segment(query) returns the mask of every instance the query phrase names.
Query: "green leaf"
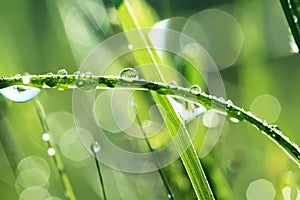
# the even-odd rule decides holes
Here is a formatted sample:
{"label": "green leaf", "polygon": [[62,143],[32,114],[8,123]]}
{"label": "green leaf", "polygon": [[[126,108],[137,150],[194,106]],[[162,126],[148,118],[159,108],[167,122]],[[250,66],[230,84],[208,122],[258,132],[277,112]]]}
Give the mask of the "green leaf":
{"label": "green leaf", "polygon": [[[151,92],[152,96],[155,102],[163,107],[167,112],[165,116],[164,115],[167,127],[178,150],[181,155],[181,159],[184,165],[198,199],[214,199],[213,195],[208,182],[206,178],[193,144],[184,125],[175,112],[167,97]],[[147,33],[144,32],[143,28],[151,26],[157,21],[155,15],[154,11],[150,9],[144,1],[123,0],[121,4],[119,0],[112,0],[118,11],[119,18],[123,27],[124,31],[139,29],[138,35],[128,35],[129,42],[134,46],[143,43],[146,45],[151,47],[151,43]],[[157,70],[149,72],[143,74],[145,79],[150,79],[154,77],[160,81],[164,81],[164,78],[157,65],[163,64],[154,48],[146,48],[141,50],[133,52],[137,61],[140,65],[153,63],[156,69]]]}

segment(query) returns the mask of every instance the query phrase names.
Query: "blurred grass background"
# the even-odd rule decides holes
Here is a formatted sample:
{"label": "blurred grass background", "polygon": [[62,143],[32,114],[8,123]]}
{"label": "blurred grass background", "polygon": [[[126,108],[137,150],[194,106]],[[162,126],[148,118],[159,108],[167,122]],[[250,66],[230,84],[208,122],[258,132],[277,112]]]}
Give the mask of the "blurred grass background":
{"label": "blurred grass background", "polygon": [[[254,1],[238,0],[190,1],[168,0],[164,1],[148,0],[148,4],[153,8],[160,20],[171,19],[173,29],[191,35],[205,47],[217,64],[225,85],[227,97],[240,106],[252,111],[260,117],[278,125],[295,143],[300,144],[300,138],[297,131],[299,100],[299,55],[293,52],[293,44],[279,0]],[[26,73],[35,74],[55,72],[64,67],[70,72],[76,71],[92,49],[103,40],[121,31],[119,23],[114,9],[109,1],[78,1],[74,0],[36,1],[31,0],[21,1],[0,1],[0,76],[7,76]],[[233,124],[227,121],[216,146],[202,161],[217,199],[287,199],[287,195],[294,199],[299,198],[300,173],[298,167],[276,146],[254,128],[245,123]],[[32,101],[20,104],[9,102],[1,97],[0,140],[0,189],[1,199],[65,199],[64,190],[52,159],[47,155],[47,146],[41,138],[42,130]],[[60,139],[58,146],[75,193],[78,199],[99,199],[101,195],[93,159],[89,154],[79,152],[80,142],[75,131],[70,131],[74,126],[72,119],[72,91],[45,90],[41,92],[39,98],[46,111],[50,132]],[[131,174],[119,172],[103,166],[104,180],[106,185],[108,199],[166,199],[166,193],[157,172],[142,174]],[[196,199],[179,159],[165,169],[167,176],[175,195],[175,199]],[[174,77],[166,77],[168,81]],[[38,173],[40,178],[35,178]]]}

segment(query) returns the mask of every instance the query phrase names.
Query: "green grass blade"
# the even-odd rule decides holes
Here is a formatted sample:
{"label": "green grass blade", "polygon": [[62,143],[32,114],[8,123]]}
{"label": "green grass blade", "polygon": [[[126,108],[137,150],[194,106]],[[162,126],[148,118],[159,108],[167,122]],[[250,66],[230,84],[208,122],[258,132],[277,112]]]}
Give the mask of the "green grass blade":
{"label": "green grass blade", "polygon": [[[300,49],[300,17],[300,12],[299,7],[300,9],[300,4],[299,0],[280,0],[280,2],[282,6],[284,12],[289,25],[295,41],[298,47],[298,49]],[[299,50],[298,51],[299,54]]]}
{"label": "green grass blade", "polygon": [[[300,167],[300,149],[297,144],[294,143],[286,136],[282,132],[276,125],[270,125],[265,121],[257,117],[253,114],[235,105],[230,101],[226,101],[222,98],[220,99],[214,96],[203,93],[205,92],[195,93],[188,88],[178,86],[175,90],[174,88],[170,88],[168,84],[160,82],[153,82],[142,79],[129,80],[129,81],[123,79],[117,76],[96,76],[88,77],[98,82],[97,88],[101,89],[116,88],[114,87],[136,90],[152,91],[155,92],[159,95],[172,95],[176,89],[176,91],[176,95],[180,97],[185,98],[191,101],[195,101],[206,107],[208,110],[213,109],[218,110],[230,119],[236,119],[233,121],[240,121],[244,120],[248,122],[266,135],[280,147],[284,150],[287,155]],[[66,89],[72,89],[77,88],[75,82],[77,78],[76,75],[69,75],[63,76],[56,74],[51,75],[33,75],[29,76],[31,82],[25,85],[21,78],[11,77],[4,77],[0,78],[0,89],[12,86],[20,86],[24,85],[36,88],[54,88],[61,89],[62,87]],[[162,106],[172,106],[168,104],[162,104]]]}
{"label": "green grass blade", "polygon": [[[166,96],[162,96],[152,92],[152,96],[155,102],[162,106],[164,109],[168,111],[165,117],[166,124],[179,153],[181,154],[181,159],[184,165],[198,199],[214,199],[213,195],[208,182],[206,178],[195,149],[190,137],[184,125],[176,114],[174,109]],[[150,47],[152,46],[147,34],[141,28],[152,26],[155,21],[152,16],[153,14],[143,1],[139,1],[138,11],[134,7],[137,1],[123,0],[125,1],[112,0],[117,9],[120,20],[124,30],[125,31],[138,29],[138,35],[133,38],[129,35],[128,38],[129,42],[133,45],[142,43]],[[158,67],[162,62],[156,52],[153,48],[146,48],[146,49],[133,52],[139,65],[148,64],[153,64],[156,70],[151,73],[145,73],[144,76],[147,80],[153,77],[164,82],[164,78]]]}

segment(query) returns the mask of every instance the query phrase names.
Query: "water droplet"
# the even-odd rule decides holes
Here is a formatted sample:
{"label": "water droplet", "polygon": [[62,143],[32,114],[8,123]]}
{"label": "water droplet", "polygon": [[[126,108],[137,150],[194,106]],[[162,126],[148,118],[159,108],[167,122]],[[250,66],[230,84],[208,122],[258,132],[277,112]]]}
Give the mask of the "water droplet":
{"label": "water droplet", "polygon": [[86,78],[92,78],[93,74],[89,71],[85,73]]}
{"label": "water droplet", "polygon": [[176,96],[168,96],[168,98],[173,107],[175,111],[179,116],[182,120],[183,122],[187,122],[192,120],[207,111],[205,107],[198,103],[184,99],[184,98]]}
{"label": "water droplet", "polygon": [[227,105],[228,108],[232,106],[233,104],[234,103],[230,100],[228,100],[226,101]]}
{"label": "water droplet", "polygon": [[269,125],[268,127],[274,130],[281,131],[281,130],[278,125]]}
{"label": "water droplet", "polygon": [[17,79],[22,77],[21,74],[17,74],[13,76],[15,77],[13,78],[16,78]]}
{"label": "water droplet", "polygon": [[50,147],[50,149],[49,147],[47,152],[49,156],[54,156],[55,154],[56,153],[54,148]]}
{"label": "water droplet", "polygon": [[219,97],[218,100],[223,103],[225,103],[225,99],[223,97]]}
{"label": "water droplet", "polygon": [[135,69],[131,68],[127,68],[123,69],[120,73],[120,77],[123,79],[128,80],[126,81],[134,80],[139,78],[138,72]]}
{"label": "water droplet", "polygon": [[63,91],[68,88],[68,83],[69,85],[67,77],[68,73],[66,69],[60,69],[57,73],[58,76],[56,87],[59,91]]}
{"label": "water droplet", "polygon": [[44,133],[42,136],[42,139],[45,141],[49,141],[50,139],[50,135],[48,133]]}
{"label": "water droplet", "polygon": [[168,199],[173,199],[174,198],[172,194],[168,194]]}
{"label": "water droplet", "polygon": [[201,93],[201,89],[200,86],[196,85],[194,85],[190,87],[190,92],[195,95],[197,95]]}
{"label": "water droplet", "polygon": [[15,86],[11,86],[1,89],[0,88],[0,93],[5,97],[10,100],[16,102],[24,102],[28,101],[32,99],[39,94],[40,90],[41,89],[27,86],[17,85],[13,85]]}
{"label": "water droplet", "polygon": [[56,73],[59,75],[65,76],[69,74],[68,73],[66,69],[61,69]]}
{"label": "water droplet", "polygon": [[264,126],[268,126],[268,122],[265,120],[262,122]]}
{"label": "water droplet", "polygon": [[93,74],[90,72],[88,72],[84,74],[79,72],[78,75],[79,73],[81,74],[77,76],[75,82],[75,84],[80,90],[85,91],[90,91],[95,89],[98,84],[98,79],[97,77],[93,77]]}
{"label": "water droplet", "polygon": [[94,141],[91,146],[91,148],[94,153],[98,153],[99,152],[101,148],[100,144],[96,141]]}
{"label": "water droplet", "polygon": [[45,75],[49,76],[51,76],[55,75],[51,72],[50,72]]}
{"label": "water droplet", "polygon": [[178,86],[177,85],[176,81],[172,80],[174,81],[171,81],[168,83],[168,87],[171,89],[177,89]]}
{"label": "water droplet", "polygon": [[82,76],[83,74],[79,71],[77,71],[72,74],[78,77]]}
{"label": "water droplet", "polygon": [[27,74],[23,76],[22,80],[23,84],[29,84],[31,81],[30,76]]}
{"label": "water droplet", "polygon": [[128,49],[133,49],[133,45],[131,44],[129,44],[128,47]]}
{"label": "water droplet", "polygon": [[239,119],[234,117],[231,117],[229,118],[231,122],[232,121],[234,123],[239,123],[241,121]]}

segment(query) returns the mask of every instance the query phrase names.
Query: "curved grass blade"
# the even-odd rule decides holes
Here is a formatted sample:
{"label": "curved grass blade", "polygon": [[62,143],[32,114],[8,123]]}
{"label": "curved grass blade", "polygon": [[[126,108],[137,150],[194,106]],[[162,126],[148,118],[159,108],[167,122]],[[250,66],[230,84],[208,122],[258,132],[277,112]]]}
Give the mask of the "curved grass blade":
{"label": "curved grass blade", "polygon": [[[65,190],[65,195],[67,199],[72,200],[76,200],[76,197],[73,191],[73,189],[71,183],[67,174],[64,169],[64,165],[60,156],[57,152],[50,156],[52,156],[55,164],[60,176],[63,186]],[[45,120],[45,113],[43,108],[39,100],[35,100],[35,105],[38,116],[43,130],[43,134],[48,134],[49,130],[48,126]],[[48,151],[49,149],[53,149],[55,150],[56,148],[50,139],[44,139],[47,143],[48,147]]]}
{"label": "curved grass blade", "polygon": [[[166,176],[163,170],[159,166],[159,161],[156,154],[154,149],[152,147],[144,130],[142,126],[141,120],[138,114],[137,114],[136,118],[138,123],[140,127],[146,142],[147,146],[152,154],[154,158],[155,165],[157,166],[159,174],[164,184],[165,188],[168,193],[168,199],[173,200],[174,200],[174,195],[168,181]],[[138,113],[138,111],[137,107],[135,103],[132,104],[134,104],[134,108],[137,113]]]}
{"label": "curved grass blade", "polygon": [[[226,101],[222,98],[220,99],[214,96],[201,92],[197,93],[191,92],[190,88],[185,88],[179,86],[175,89],[169,86],[168,84],[160,82],[153,82],[142,79],[130,80],[131,81],[125,80],[117,76],[94,76],[90,77],[98,81],[98,85],[95,89],[107,89],[114,88],[134,90],[153,91],[159,95],[174,95],[174,91],[176,90],[176,95],[184,99],[185,98],[191,101],[195,101],[204,106],[207,110],[212,109],[211,105],[214,105],[214,108],[231,118],[239,121],[244,120],[248,122],[257,128],[265,134],[280,147],[284,150],[287,155],[300,167],[300,149],[297,144],[295,144],[286,136],[282,132],[276,125],[270,125],[265,121],[257,117],[253,114],[233,104],[230,100]],[[9,77],[4,77],[0,78],[0,89],[6,87],[14,85],[26,85],[39,88],[50,88],[47,84],[50,79],[54,82],[62,78],[64,81],[64,87],[71,89],[76,88],[75,79],[76,81],[76,75],[67,75],[63,77],[57,74],[51,75],[30,75],[31,82],[27,84],[23,83],[21,78]],[[53,86],[53,88],[60,88],[60,86]]]}
{"label": "curved grass blade", "polygon": [[93,154],[95,161],[96,166],[99,179],[101,185],[101,189],[103,197],[104,200],[107,200],[104,184],[103,176],[102,176],[100,164],[97,157],[97,154],[100,150],[100,146],[98,142],[94,142],[91,146],[91,150],[93,153]]}
{"label": "curved grass blade", "polygon": [[[176,146],[177,150],[181,157],[181,159],[186,170],[198,199],[214,199],[214,197],[197,154],[194,146],[184,124],[175,112],[174,108],[166,96],[162,96],[155,93],[151,93],[154,101],[162,106],[162,107],[169,112],[164,116],[167,127]],[[159,80],[165,82],[162,74],[158,66],[158,65],[162,63],[155,49],[151,48],[152,46],[149,36],[141,29],[148,25],[154,25],[150,23],[155,21],[152,16],[153,13],[149,12],[150,8],[146,5],[144,1],[139,1],[138,4],[138,8],[134,8],[138,1],[127,0],[120,1],[118,0],[112,0],[112,1],[117,9],[118,15],[124,31],[134,30],[138,30],[138,34],[134,38],[128,34],[128,40],[133,46],[143,44],[148,48],[133,52],[137,62],[141,65],[146,64],[154,64],[155,70],[144,74],[146,79],[150,79],[154,77]]]}
{"label": "curved grass blade", "polygon": [[289,25],[293,36],[296,44],[297,44],[298,48],[298,54],[300,51],[299,52],[300,46],[300,11],[300,4],[299,0],[280,0],[280,2],[282,6],[284,12]]}

